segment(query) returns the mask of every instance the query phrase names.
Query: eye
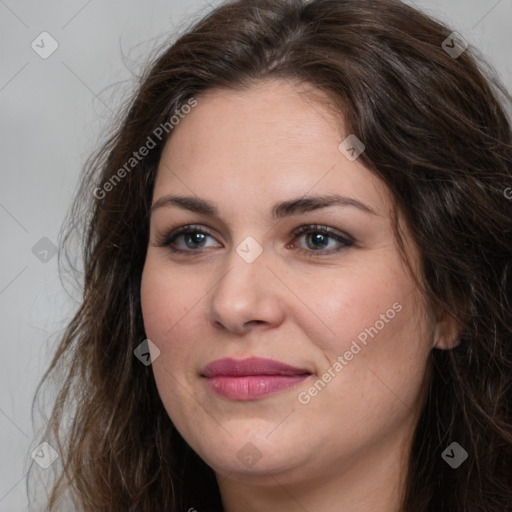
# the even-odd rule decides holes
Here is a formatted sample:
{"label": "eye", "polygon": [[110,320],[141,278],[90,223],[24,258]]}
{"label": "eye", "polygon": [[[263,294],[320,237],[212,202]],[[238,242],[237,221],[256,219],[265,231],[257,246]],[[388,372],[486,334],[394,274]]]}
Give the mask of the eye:
{"label": "eye", "polygon": [[[286,247],[295,247],[295,241],[300,238],[304,237],[307,249],[300,249],[300,252],[313,256],[322,256],[338,252],[348,247],[352,246],[354,242],[348,235],[344,235],[335,231],[328,227],[317,225],[302,226],[294,231],[294,239],[291,246],[289,245]],[[331,248],[326,249],[329,245],[331,240]]]}
{"label": "eye", "polygon": [[[171,251],[177,253],[188,253],[195,252],[206,247],[205,242],[207,237],[211,237],[210,233],[202,227],[194,225],[187,225],[180,227],[168,234],[158,239],[155,245],[159,247],[166,247]],[[176,241],[181,238],[185,245],[185,248],[176,246]]]}

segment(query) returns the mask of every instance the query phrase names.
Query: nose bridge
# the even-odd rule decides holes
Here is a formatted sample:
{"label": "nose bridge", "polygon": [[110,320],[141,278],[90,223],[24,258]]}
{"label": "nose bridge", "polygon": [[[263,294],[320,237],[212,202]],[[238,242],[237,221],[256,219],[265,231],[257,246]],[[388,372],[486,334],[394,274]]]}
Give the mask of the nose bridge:
{"label": "nose bridge", "polygon": [[275,278],[268,268],[269,262],[269,255],[264,253],[262,248],[257,241],[248,237],[232,250],[226,265],[228,269],[214,288],[211,297],[210,314],[214,323],[221,324],[228,329],[241,332],[247,323],[253,321],[272,323],[277,321],[280,315]]}
{"label": "nose bridge", "polygon": [[264,257],[262,253],[256,256],[254,250],[247,246],[247,242],[243,242],[233,249],[227,261],[228,272],[221,278],[214,291],[214,295],[217,303],[226,301],[230,303],[233,307],[242,308],[250,303],[254,306],[254,304],[260,294],[259,285],[265,278],[265,274],[270,273],[266,267],[266,261],[268,258]]}

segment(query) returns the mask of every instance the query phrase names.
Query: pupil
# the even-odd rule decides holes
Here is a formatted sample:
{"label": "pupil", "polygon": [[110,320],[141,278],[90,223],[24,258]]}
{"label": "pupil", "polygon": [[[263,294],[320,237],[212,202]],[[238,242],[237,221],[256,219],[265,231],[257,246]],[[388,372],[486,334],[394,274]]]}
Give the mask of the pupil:
{"label": "pupil", "polygon": [[[322,247],[326,245],[327,245],[326,242],[327,237],[325,235],[318,233],[314,235],[313,234],[312,238],[314,246],[318,248],[318,247]],[[315,246],[316,242],[320,242],[322,245],[316,245]]]}
{"label": "pupil", "polygon": [[191,243],[194,244],[200,244],[203,240],[205,235],[201,233],[196,233],[192,234],[188,234],[188,240],[191,240]]}

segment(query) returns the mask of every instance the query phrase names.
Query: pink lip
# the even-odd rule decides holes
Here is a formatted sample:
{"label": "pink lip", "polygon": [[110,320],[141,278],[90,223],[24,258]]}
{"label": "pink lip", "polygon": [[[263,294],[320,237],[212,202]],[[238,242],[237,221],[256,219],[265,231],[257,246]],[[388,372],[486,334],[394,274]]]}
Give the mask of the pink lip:
{"label": "pink lip", "polygon": [[207,365],[200,374],[206,378],[210,390],[224,397],[236,400],[247,400],[256,399],[291,387],[307,378],[312,374],[306,369],[301,369],[270,359],[254,357],[241,360],[228,358],[217,360]]}

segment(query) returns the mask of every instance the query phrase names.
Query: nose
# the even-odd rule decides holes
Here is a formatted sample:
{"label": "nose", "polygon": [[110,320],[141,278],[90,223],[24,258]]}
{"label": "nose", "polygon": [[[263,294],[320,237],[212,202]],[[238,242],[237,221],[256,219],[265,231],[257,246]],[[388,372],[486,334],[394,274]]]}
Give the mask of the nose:
{"label": "nose", "polygon": [[247,263],[234,249],[228,263],[228,270],[220,279],[210,296],[209,314],[212,325],[218,329],[223,329],[240,335],[256,327],[261,328],[275,327],[284,321],[284,300],[285,287],[276,276],[278,270],[271,268],[264,252],[253,262]]}

